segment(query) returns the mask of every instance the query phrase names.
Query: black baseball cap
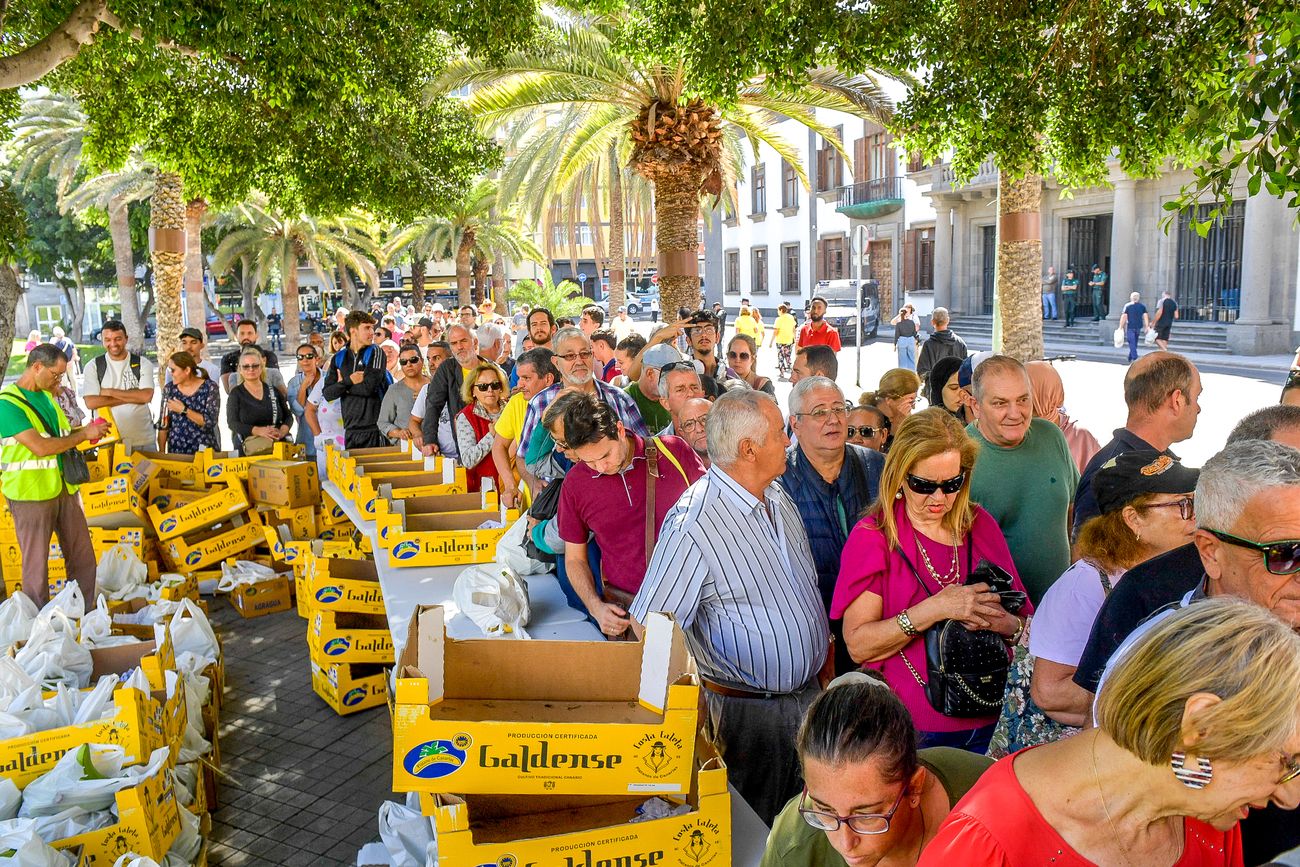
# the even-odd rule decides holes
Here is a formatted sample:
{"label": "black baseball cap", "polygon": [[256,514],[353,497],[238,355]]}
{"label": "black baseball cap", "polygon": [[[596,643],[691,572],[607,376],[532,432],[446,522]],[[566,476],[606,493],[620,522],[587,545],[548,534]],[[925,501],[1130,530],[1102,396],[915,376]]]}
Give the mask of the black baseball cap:
{"label": "black baseball cap", "polygon": [[1138,450],[1119,455],[1102,465],[1095,475],[1092,484],[1102,514],[1118,511],[1142,494],[1182,494],[1194,492],[1199,476],[1199,469],[1185,467],[1178,461],[1165,454],[1151,450]]}
{"label": "black baseball cap", "polygon": [[179,337],[186,337],[197,340],[200,342],[204,342],[204,335],[198,328],[189,327],[184,329],[180,332]]}
{"label": "black baseball cap", "polygon": [[434,327],[434,323],[432,319],[426,316],[427,317],[421,317],[417,322],[417,326],[421,327],[430,328]]}

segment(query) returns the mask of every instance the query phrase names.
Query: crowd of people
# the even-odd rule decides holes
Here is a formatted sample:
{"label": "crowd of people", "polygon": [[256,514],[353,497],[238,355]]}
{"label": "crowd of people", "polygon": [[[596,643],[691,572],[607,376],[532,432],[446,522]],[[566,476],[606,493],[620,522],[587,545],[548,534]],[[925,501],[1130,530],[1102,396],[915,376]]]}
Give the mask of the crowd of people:
{"label": "crowd of people", "polygon": [[[221,395],[235,448],[252,455],[294,438],[320,459],[327,441],[357,449],[408,440],[416,450],[457,459],[475,490],[488,484],[528,516],[527,556],[553,564],[566,595],[611,641],[635,636],[649,612],[670,612],[685,631],[701,677],[705,733],[724,757],[732,784],[771,828],[765,864],[1261,864],[1300,843],[1300,671],[1300,377],[1289,380],[1280,403],[1249,414],[1203,468],[1185,467],[1172,449],[1195,435],[1202,388],[1198,369],[1183,355],[1155,350],[1127,368],[1123,390],[1128,420],[1104,445],[1066,414],[1063,381],[1050,364],[968,351],[936,309],[930,339],[870,392],[851,400],[837,382],[840,339],[815,297],[801,326],[785,304],[771,329],[778,377],[794,383],[782,408],[757,361],[767,330],[757,309],[742,305],[729,340],[715,311],[687,310],[646,334],[592,305],[571,321],[525,306],[507,320],[489,304],[455,310],[338,311],[336,331],[296,347],[297,373],[286,383],[251,320],[237,325],[239,346],[213,363],[203,359],[203,333],[190,328],[169,360],[159,423],[152,423],[153,364],[128,352],[120,322],[104,326],[105,357],[86,366],[83,396],[92,412],[109,413],[126,442],[184,452],[217,445]],[[54,458],[104,434],[102,419],[74,430],[58,399],[69,360],[59,347],[37,344],[21,379],[0,393],[0,459],[23,545],[77,530],[74,490]],[[65,544],[70,569],[86,553]]]}

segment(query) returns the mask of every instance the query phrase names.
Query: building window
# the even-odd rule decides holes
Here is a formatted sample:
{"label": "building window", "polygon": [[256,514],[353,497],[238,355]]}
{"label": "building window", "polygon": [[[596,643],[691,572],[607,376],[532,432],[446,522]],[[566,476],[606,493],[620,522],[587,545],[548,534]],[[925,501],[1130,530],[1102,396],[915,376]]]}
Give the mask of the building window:
{"label": "building window", "polygon": [[35,309],[37,327],[45,337],[49,335],[53,327],[62,324],[62,308],[58,305],[37,305]]}
{"label": "building window", "polygon": [[799,179],[795,166],[783,159],[782,164],[782,209],[798,209]]}
{"label": "building window", "polygon": [[841,237],[831,237],[820,240],[821,250],[821,280],[835,280],[844,279],[844,247],[845,239]]}
{"label": "building window", "polygon": [[782,283],[781,292],[786,293],[800,293],[800,261],[801,255],[800,244],[796,243],[782,245]]}
{"label": "building window", "polygon": [[752,276],[751,291],[755,294],[768,294],[768,251],[766,246],[752,249]]}
{"label": "building window", "polygon": [[725,252],[725,276],[724,289],[725,293],[739,295],[740,291],[739,251],[733,250]]}
{"label": "building window", "polygon": [[568,227],[565,225],[558,224],[552,226],[552,240],[553,246],[561,247],[568,245]]}
{"label": "building window", "polygon": [[895,176],[895,150],[891,147],[892,137],[889,133],[881,133],[869,137],[867,146],[868,162],[868,180],[887,178]]}
{"label": "building window", "polygon": [[[825,192],[834,190],[843,185],[843,176],[844,160],[829,140],[823,139],[821,145],[817,151],[817,175],[816,188],[818,192]],[[843,125],[835,128],[835,137],[838,142],[843,142]]]}
{"label": "building window", "polygon": [[765,215],[767,211],[766,203],[765,164],[759,164],[751,170],[751,184],[752,206],[751,215]]}
{"label": "building window", "polygon": [[579,245],[584,245],[589,246],[593,244],[592,230],[590,224],[586,223],[580,223],[577,228],[578,240]]}
{"label": "building window", "polygon": [[1176,294],[1181,319],[1194,321],[1235,322],[1240,312],[1242,255],[1244,228],[1244,202],[1237,200],[1225,216],[1214,222],[1204,238],[1195,230],[1194,221],[1206,221],[1214,205],[1206,204],[1182,212],[1179,217],[1177,241]]}
{"label": "building window", "polygon": [[920,237],[918,242],[917,287],[918,291],[933,291],[934,285],[933,273],[934,257],[934,242],[933,233],[929,230],[925,230],[920,233]]}

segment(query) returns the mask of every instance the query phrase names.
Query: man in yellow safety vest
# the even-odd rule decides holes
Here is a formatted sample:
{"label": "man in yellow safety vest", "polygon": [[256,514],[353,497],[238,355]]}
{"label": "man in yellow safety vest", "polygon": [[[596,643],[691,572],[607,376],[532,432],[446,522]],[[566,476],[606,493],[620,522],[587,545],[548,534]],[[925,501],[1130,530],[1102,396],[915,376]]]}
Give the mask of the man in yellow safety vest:
{"label": "man in yellow safety vest", "polygon": [[25,369],[16,382],[0,390],[0,485],[11,512],[22,557],[22,584],[24,592],[40,607],[49,600],[48,571],[51,535],[57,533],[69,577],[77,581],[89,606],[93,605],[97,566],[84,513],[76,494],[77,486],[65,482],[61,456],[84,442],[97,442],[107,432],[108,422],[100,417],[74,431],[51,394],[67,368],[67,357],[53,344],[41,344],[30,352]]}

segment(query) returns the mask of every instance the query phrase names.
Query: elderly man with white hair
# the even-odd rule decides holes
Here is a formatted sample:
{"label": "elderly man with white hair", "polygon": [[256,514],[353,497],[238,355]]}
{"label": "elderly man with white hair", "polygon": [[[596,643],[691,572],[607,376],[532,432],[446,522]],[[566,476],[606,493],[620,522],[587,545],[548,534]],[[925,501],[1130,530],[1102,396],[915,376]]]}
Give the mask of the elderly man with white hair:
{"label": "elderly man with white hair", "polygon": [[704,477],[691,486],[666,516],[644,580],[628,612],[633,619],[642,623],[650,612],[671,612],[685,631],[701,675],[709,709],[704,731],[726,761],[733,784],[768,824],[786,802],[802,785],[794,741],[800,720],[820,689],[819,675],[827,661],[830,635],[807,536],[794,502],[776,482],[786,468],[784,421],[775,400],[763,392],[742,388],[719,396],[707,418],[707,443],[712,465]]}
{"label": "elderly man with white hair", "polygon": [[441,363],[427,385],[423,387],[415,402],[417,409],[413,410],[411,426],[415,444],[421,447],[426,456],[446,451],[449,457],[456,458],[454,438],[440,437],[440,428],[445,420],[453,420],[465,406],[462,391],[464,376],[482,363],[495,363],[479,353],[478,340],[473,330],[463,324],[456,324],[447,329],[447,338],[455,363]]}

